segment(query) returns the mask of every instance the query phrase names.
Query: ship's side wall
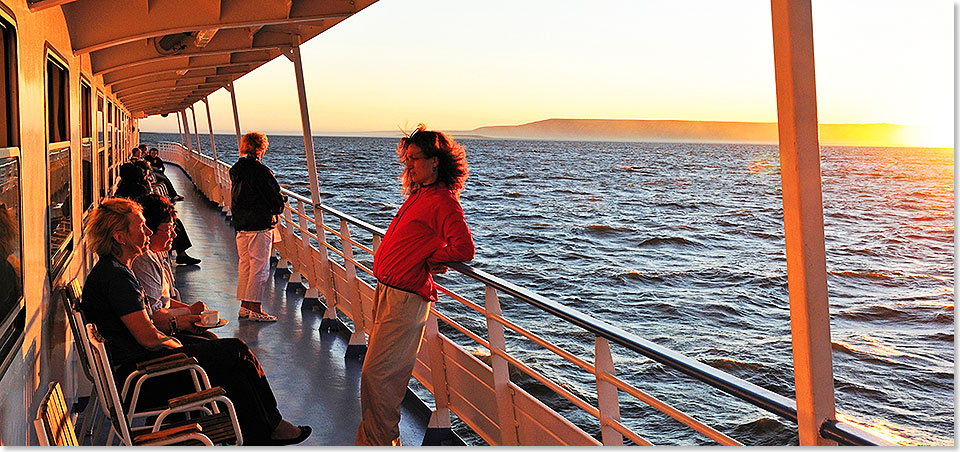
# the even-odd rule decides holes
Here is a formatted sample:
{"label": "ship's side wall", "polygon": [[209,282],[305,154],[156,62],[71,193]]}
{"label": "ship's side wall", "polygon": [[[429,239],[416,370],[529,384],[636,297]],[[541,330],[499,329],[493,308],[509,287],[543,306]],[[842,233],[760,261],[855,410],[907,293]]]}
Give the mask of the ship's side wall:
{"label": "ship's side wall", "polygon": [[[0,379],[0,444],[12,446],[38,444],[31,420],[50,381],[61,381],[68,404],[87,392],[89,387],[76,359],[72,339],[61,304],[59,288],[76,277],[83,277],[92,264],[92,258],[85,251],[80,235],[83,217],[82,184],[82,144],[91,142],[93,159],[101,155],[96,136],[103,126],[97,119],[98,93],[102,93],[105,101],[114,102],[112,93],[103,86],[102,78],[91,76],[89,57],[74,56],[64,17],[59,6],[31,12],[26,1],[0,1],[0,7],[13,19],[17,38],[20,169],[23,294],[26,316],[22,345]],[[51,274],[47,241],[50,215],[48,205],[47,61],[50,54],[66,67],[68,75],[68,117],[70,156],[70,204],[73,248],[55,274]],[[105,137],[105,144],[116,143],[114,165],[125,159],[137,135],[135,120],[131,120],[113,137]],[[92,137],[83,137],[81,130],[81,78],[91,87],[90,110],[93,124]],[[93,206],[99,201],[100,187],[105,179],[97,165],[93,165]],[[121,117],[128,118],[129,114],[124,111]]]}

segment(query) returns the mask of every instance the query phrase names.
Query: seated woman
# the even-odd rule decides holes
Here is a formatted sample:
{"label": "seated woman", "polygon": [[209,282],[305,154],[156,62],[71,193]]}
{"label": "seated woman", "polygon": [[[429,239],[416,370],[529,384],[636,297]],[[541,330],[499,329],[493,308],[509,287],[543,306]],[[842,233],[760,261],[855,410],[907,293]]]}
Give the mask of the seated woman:
{"label": "seated woman", "polygon": [[[148,248],[151,231],[147,228],[139,204],[124,198],[112,198],[102,202],[87,218],[85,235],[89,245],[101,258],[87,276],[80,306],[87,320],[95,324],[105,340],[116,368],[114,376],[121,383],[134,368],[137,362],[179,352],[195,357],[208,374],[211,384],[223,387],[234,405],[246,445],[282,445],[301,443],[312,431],[309,426],[296,427],[282,418],[272,391],[257,359],[242,340],[232,338],[201,341],[184,345],[176,339],[158,330],[149,318],[143,291],[131,269],[132,261]],[[154,381],[144,388],[142,401],[148,406],[193,389],[189,378],[178,378],[172,375]],[[169,331],[177,332],[176,317],[171,317]]]}
{"label": "seated woman", "polygon": [[174,236],[176,213],[174,207],[166,197],[156,193],[150,193],[134,199],[142,207],[146,225],[153,233],[149,239],[148,249],[133,261],[132,269],[142,288],[147,301],[148,311],[156,327],[166,334],[173,334],[168,328],[170,316],[175,316],[179,333],[176,337],[182,341],[193,341],[200,337],[211,339],[218,337],[208,330],[196,328],[193,324],[199,320],[199,314],[208,308],[200,301],[189,305],[180,301],[179,293],[174,286],[173,271],[167,258],[160,254],[170,251]]}

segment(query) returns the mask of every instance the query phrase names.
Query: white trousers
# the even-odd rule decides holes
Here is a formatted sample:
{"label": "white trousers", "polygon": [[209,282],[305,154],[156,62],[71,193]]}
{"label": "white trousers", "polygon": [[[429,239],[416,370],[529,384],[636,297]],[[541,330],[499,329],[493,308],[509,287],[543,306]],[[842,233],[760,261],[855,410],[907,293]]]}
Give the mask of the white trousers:
{"label": "white trousers", "polygon": [[274,229],[262,231],[238,231],[236,237],[237,249],[239,257],[238,268],[238,282],[236,298],[241,301],[262,302],[267,282],[269,278],[270,260],[274,234]]}

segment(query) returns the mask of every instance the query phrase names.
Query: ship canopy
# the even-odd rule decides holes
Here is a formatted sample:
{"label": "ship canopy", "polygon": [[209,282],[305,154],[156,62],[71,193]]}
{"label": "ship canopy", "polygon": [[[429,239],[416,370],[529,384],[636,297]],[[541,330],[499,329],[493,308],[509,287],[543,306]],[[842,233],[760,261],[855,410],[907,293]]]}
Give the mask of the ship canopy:
{"label": "ship canopy", "polygon": [[244,75],[325,31],[377,0],[192,0],[34,0],[29,2],[30,9],[35,11],[53,7],[61,8],[65,18],[74,54],[89,55],[92,75],[102,77],[104,83],[134,116],[138,118],[181,111]]}

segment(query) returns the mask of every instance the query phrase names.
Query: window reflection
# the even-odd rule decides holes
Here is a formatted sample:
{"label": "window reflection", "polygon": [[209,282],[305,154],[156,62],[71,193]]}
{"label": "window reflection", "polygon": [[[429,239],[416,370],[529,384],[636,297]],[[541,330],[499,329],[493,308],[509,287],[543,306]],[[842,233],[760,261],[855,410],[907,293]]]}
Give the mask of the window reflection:
{"label": "window reflection", "polygon": [[22,268],[20,259],[21,251],[20,226],[20,205],[19,166],[16,156],[0,160],[0,319],[5,319],[13,312],[18,311],[21,294]]}
{"label": "window reflection", "polygon": [[68,101],[68,74],[65,67],[50,56],[47,62],[47,86],[48,150],[48,212],[49,224],[48,241],[51,273],[56,275],[72,249],[72,194],[70,172],[71,152],[67,111]]}

